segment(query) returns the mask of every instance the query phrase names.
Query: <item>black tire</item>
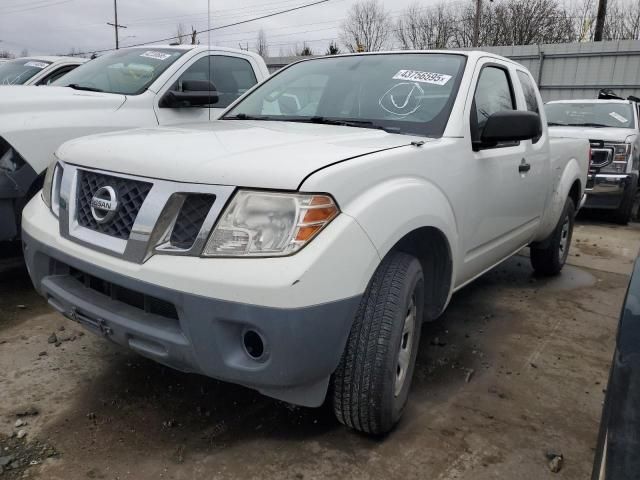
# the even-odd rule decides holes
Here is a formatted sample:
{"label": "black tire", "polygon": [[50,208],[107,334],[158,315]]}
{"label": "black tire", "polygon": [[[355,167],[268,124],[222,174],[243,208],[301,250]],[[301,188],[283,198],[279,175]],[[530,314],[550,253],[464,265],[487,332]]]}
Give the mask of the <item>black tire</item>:
{"label": "black tire", "polygon": [[[342,357],[333,379],[333,408],[337,419],[346,426],[365,433],[377,435],[389,432],[399,421],[407,401],[417,354],[424,308],[424,279],[421,264],[415,257],[401,252],[391,252],[382,262],[376,271],[362,299]],[[404,352],[403,364],[407,365],[402,376],[399,357],[401,346]],[[414,325],[412,335],[405,332],[405,323]],[[403,379],[396,383],[397,376]],[[408,320],[413,315],[413,321]]]}
{"label": "black tire", "polygon": [[615,222],[621,225],[627,225],[632,218],[637,187],[636,185],[629,185],[625,191],[623,198],[619,207],[614,211],[613,218]]}
{"label": "black tire", "polygon": [[531,263],[536,273],[548,276],[556,275],[560,273],[567,259],[571,242],[574,225],[575,213],[575,208],[572,198],[567,198],[562,214],[555,229],[548,238],[539,245],[532,245],[530,251],[530,257]]}

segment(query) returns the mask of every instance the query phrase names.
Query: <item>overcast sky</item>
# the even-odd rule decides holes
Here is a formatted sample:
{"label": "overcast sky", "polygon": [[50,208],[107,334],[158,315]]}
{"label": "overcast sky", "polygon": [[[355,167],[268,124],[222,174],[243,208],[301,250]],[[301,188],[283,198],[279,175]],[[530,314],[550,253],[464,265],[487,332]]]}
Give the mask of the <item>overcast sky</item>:
{"label": "overcast sky", "polygon": [[[68,53],[72,48],[78,51],[91,51],[114,47],[114,29],[105,24],[114,20],[113,0],[0,0],[0,50],[9,50],[18,55],[25,48],[32,54]],[[325,3],[294,12],[212,32],[212,44],[230,47],[247,46],[253,48],[259,28],[263,28],[267,35],[271,55],[287,54],[291,49],[305,41],[315,51],[323,53],[331,40],[337,38],[340,24],[349,8],[358,0],[330,0]],[[207,27],[207,0],[118,0],[118,22],[129,27],[120,31],[121,46],[144,42],[175,35],[178,23],[182,23],[189,31],[192,25],[197,31]],[[315,0],[211,0],[212,26],[216,27],[310,3]],[[395,19],[405,8],[417,0],[383,0],[384,6]],[[433,5],[437,0],[418,0],[425,7]],[[203,44],[207,42],[206,33],[198,37]]]}

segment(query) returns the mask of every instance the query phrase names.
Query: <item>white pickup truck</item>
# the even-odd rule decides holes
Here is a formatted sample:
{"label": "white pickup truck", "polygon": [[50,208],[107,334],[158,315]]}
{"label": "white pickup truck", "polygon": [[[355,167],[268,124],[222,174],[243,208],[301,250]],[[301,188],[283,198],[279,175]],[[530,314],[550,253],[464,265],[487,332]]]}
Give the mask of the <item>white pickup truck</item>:
{"label": "white pickup truck", "polygon": [[[20,216],[23,206],[42,186],[45,171],[55,150],[67,140],[86,135],[132,128],[206,121],[217,118],[228,105],[257,83],[269,76],[266,64],[259,55],[245,51],[212,47],[174,46],[156,46],[120,50],[85,63],[46,88],[19,86],[4,86],[0,88],[0,241],[13,239],[19,234]],[[1,71],[11,64],[2,64]]]}
{"label": "white pickup truck", "polygon": [[545,106],[551,136],[564,136],[587,139],[591,142],[592,154],[589,179],[587,183],[585,208],[602,209],[609,211],[613,220],[621,224],[627,224],[632,218],[637,216],[637,202],[640,166],[640,125],[639,104],[631,100],[601,99],[567,100],[549,102]]}
{"label": "white pickup truck", "polygon": [[40,56],[36,57],[27,57],[10,60],[3,62],[0,66],[0,86],[24,85],[27,86],[34,85],[39,86],[51,84],[84,63],[88,61],[87,59],[78,57],[56,56]]}
{"label": "white pickup truck", "polygon": [[534,269],[544,274],[557,274],[567,259],[575,213],[584,194],[589,158],[588,140],[549,139],[540,96],[529,72],[520,65],[491,53],[430,51],[336,56],[303,61],[283,69],[230,107],[219,121],[195,126],[146,129],[74,140],[63,145],[49,168],[42,194],[30,201],[23,216],[24,253],[34,285],[56,310],[111,340],[168,366],[252,387],[266,395],[304,406],[322,405],[329,390],[338,420],[355,429],[374,434],[388,432],[398,421],[407,400],[423,322],[434,320],[443,312],[454,292],[528,245]]}

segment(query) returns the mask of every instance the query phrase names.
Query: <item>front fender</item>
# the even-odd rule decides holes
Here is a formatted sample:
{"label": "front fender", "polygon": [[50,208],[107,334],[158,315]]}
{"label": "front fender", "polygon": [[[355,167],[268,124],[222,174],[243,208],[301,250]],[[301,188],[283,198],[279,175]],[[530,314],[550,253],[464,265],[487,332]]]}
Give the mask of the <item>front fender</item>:
{"label": "front fender", "polygon": [[369,237],[382,258],[405,236],[415,230],[425,227],[431,227],[440,231],[448,242],[452,258],[454,276],[456,271],[458,246],[458,233],[455,213],[445,194],[435,185],[422,178],[405,177],[392,179],[377,184],[356,197],[343,207],[343,212],[355,218]]}

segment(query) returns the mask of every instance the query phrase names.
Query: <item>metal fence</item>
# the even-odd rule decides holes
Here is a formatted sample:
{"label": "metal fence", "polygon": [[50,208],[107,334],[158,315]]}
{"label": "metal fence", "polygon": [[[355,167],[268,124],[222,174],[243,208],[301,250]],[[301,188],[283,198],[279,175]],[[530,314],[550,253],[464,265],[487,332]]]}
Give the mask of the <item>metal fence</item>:
{"label": "metal fence", "polygon": [[[599,90],[603,88],[613,89],[618,95],[625,97],[632,95],[640,97],[640,41],[630,40],[624,41],[515,46],[487,47],[481,49],[507,57],[522,64],[529,69],[537,80],[540,90],[545,101],[560,99],[596,98]],[[267,64],[272,72],[302,57],[275,57],[267,59]]]}

